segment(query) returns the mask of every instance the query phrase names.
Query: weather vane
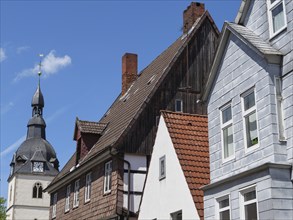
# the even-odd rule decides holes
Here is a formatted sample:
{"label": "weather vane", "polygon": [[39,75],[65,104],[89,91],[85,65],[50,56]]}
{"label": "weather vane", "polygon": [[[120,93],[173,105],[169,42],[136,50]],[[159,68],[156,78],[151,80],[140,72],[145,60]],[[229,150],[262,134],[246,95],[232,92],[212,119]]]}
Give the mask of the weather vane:
{"label": "weather vane", "polygon": [[39,86],[40,84],[40,77],[42,73],[41,69],[42,67],[42,59],[44,55],[43,54],[39,54],[40,59],[39,66],[38,77],[39,75]]}

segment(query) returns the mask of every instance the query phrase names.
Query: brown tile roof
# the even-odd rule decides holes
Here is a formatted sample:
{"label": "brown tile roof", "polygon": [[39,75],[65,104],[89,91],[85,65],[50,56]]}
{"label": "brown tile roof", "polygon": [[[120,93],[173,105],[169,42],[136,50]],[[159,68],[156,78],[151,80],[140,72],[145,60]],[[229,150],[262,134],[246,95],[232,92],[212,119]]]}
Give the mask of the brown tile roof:
{"label": "brown tile roof", "polygon": [[[203,22],[207,19],[212,23],[216,31],[218,30],[214,23],[214,22],[207,10],[194,24],[192,29],[189,33],[181,36],[168,48],[144,69],[140,73],[138,77],[123,96],[119,95],[105,114],[100,120],[99,123],[104,123],[108,124],[103,134],[97,142],[83,159],[80,163],[81,166],[90,159],[94,157],[108,147],[113,146],[122,139],[129,130],[131,126],[143,109],[165,77],[168,73],[174,63],[186,46],[190,40],[197,32]],[[52,186],[55,182],[67,173],[63,170],[57,176],[51,183]]]}
{"label": "brown tile roof", "polygon": [[180,163],[191,193],[193,197],[194,202],[199,214],[199,215],[202,220],[204,216],[203,191],[199,188],[210,183],[209,166],[209,156],[208,133],[208,121],[207,116],[178,113],[167,111],[162,111],[162,116],[163,116],[171,138]]}
{"label": "brown tile roof", "polygon": [[81,133],[85,133],[98,134],[102,134],[102,133],[105,129],[107,127],[107,123],[101,123],[88,121],[84,121],[80,120],[77,118],[77,125]]}

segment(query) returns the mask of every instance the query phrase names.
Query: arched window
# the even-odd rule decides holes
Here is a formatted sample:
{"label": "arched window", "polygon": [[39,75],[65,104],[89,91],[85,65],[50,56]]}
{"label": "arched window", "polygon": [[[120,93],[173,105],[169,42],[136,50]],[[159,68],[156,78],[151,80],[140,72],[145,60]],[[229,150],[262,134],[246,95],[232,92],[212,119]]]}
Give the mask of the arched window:
{"label": "arched window", "polygon": [[33,188],[33,198],[42,198],[42,184],[40,183],[35,183],[34,187]]}

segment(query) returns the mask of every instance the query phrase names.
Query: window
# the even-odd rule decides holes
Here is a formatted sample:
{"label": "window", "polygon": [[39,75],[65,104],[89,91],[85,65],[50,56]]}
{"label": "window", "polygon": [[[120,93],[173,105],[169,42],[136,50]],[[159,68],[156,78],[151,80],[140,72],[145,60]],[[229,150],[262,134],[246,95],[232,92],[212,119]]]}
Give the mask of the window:
{"label": "window", "polygon": [[284,122],[282,108],[283,101],[282,94],[282,81],[279,77],[275,77],[275,81],[276,97],[276,104],[278,120],[278,124],[279,140],[281,141],[285,141],[286,139],[285,135]]}
{"label": "window", "polygon": [[287,24],[286,17],[284,0],[267,0],[268,9],[268,13],[270,32],[270,36],[272,37],[279,33],[286,28]]}
{"label": "window", "polygon": [[257,207],[257,203],[256,190],[255,185],[254,187],[250,187],[242,190],[240,192],[240,214],[241,214],[240,218],[242,219],[253,220],[257,220],[258,218]]}
{"label": "window", "polygon": [[75,182],[74,189],[74,197],[73,206],[74,208],[79,206],[79,186],[80,188],[79,184],[80,180],[76,180]]}
{"label": "window", "polygon": [[42,162],[33,162],[33,172],[43,172],[44,170],[44,163]]}
{"label": "window", "polygon": [[57,209],[56,211],[57,207],[57,194],[56,192],[53,196],[53,201],[52,214],[52,218],[56,218],[56,213]]}
{"label": "window", "polygon": [[166,178],[166,163],[165,156],[162,156],[159,160],[159,180],[161,180],[165,178]]}
{"label": "window", "polygon": [[88,202],[90,200],[91,192],[91,173],[89,173],[86,175],[86,179],[85,192],[85,202]]}
{"label": "window", "polygon": [[174,220],[182,220],[182,210],[169,214],[171,215],[171,219]]}
{"label": "window", "polygon": [[218,209],[218,219],[223,220],[230,220],[230,206],[229,197],[228,195],[217,199]]}
{"label": "window", "polygon": [[256,112],[255,95],[254,90],[249,90],[249,91],[245,93],[242,97],[243,117],[245,133],[244,138],[245,136],[246,147],[249,148],[253,146],[257,146],[258,142],[258,136],[257,125]]}
{"label": "window", "polygon": [[180,99],[176,99],[175,102],[175,111],[178,112],[183,112],[183,101]]}
{"label": "window", "polygon": [[104,193],[108,193],[111,192],[111,181],[112,177],[111,179],[112,173],[112,161],[108,161],[110,162],[105,163],[105,168],[104,183]]}
{"label": "window", "polygon": [[69,211],[70,207],[70,197],[71,189],[71,185],[69,185],[68,184],[66,193],[65,206],[65,212]]}
{"label": "window", "polygon": [[228,104],[221,109],[221,119],[222,139],[222,155],[224,160],[233,157],[234,153],[233,140],[232,118],[232,111],[231,104]]}
{"label": "window", "polygon": [[40,183],[35,183],[35,184],[33,188],[33,193],[32,197],[35,198],[42,198],[42,184]]}

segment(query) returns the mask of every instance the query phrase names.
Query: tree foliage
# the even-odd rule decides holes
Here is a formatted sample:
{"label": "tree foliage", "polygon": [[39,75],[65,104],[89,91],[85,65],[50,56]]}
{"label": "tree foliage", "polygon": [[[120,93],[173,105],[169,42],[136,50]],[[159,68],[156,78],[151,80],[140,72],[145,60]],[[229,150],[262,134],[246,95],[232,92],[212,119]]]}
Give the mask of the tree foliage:
{"label": "tree foliage", "polygon": [[5,220],[6,218],[6,209],[5,204],[6,200],[2,197],[0,197],[0,220]]}

